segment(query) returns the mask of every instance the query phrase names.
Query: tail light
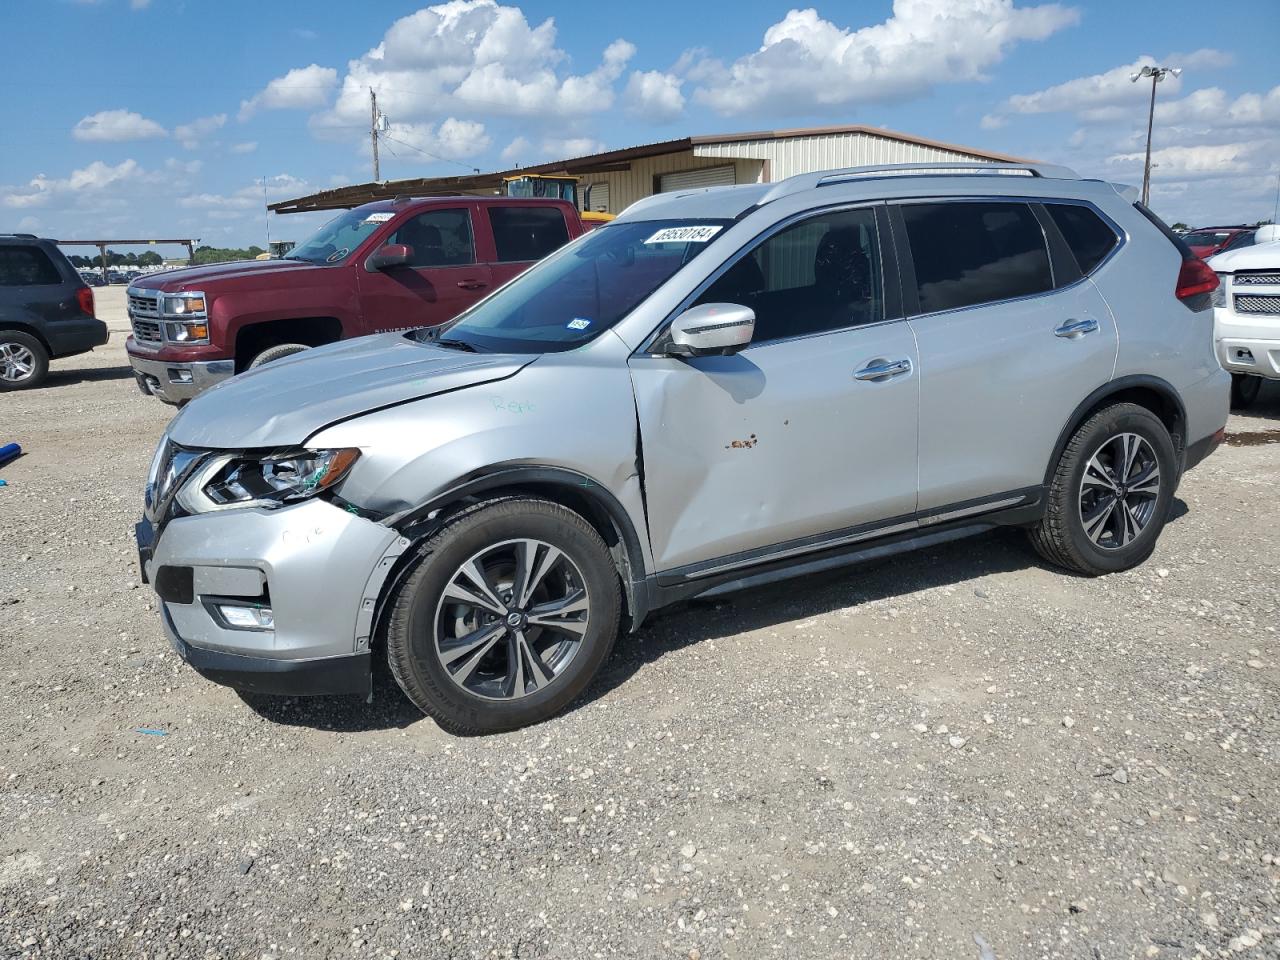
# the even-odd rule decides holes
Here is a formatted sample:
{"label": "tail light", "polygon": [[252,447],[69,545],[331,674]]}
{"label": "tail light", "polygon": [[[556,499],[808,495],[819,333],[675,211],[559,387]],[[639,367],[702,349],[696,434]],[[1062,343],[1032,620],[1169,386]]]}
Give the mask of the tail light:
{"label": "tail light", "polygon": [[1198,295],[1210,293],[1218,287],[1220,282],[1217,275],[1204,260],[1197,258],[1183,259],[1177,281],[1175,296],[1180,300],[1185,300]]}
{"label": "tail light", "polygon": [[94,295],[92,289],[88,287],[81,287],[76,292],[76,297],[80,310],[84,313],[90,316],[94,316]]}

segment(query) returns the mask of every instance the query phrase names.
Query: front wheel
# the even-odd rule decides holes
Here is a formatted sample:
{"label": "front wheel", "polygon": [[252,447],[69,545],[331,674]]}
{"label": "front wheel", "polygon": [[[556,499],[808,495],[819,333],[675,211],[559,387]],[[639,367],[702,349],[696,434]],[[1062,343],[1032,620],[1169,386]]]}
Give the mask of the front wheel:
{"label": "front wheel", "polygon": [[255,356],[250,363],[248,369],[253,369],[294,354],[310,349],[306,344],[288,343],[273,346],[262,351]]}
{"label": "front wheel", "polygon": [[1047,561],[1080,573],[1093,576],[1125,570],[1143,563],[1150,555],[1167,517],[1179,473],[1173,441],[1163,423],[1145,407],[1122,402],[1097,412],[1074,433],[1059,459],[1048,491],[1045,515],[1030,532],[1032,544]]}
{"label": "front wheel", "polygon": [[494,733],[537,723],[558,713],[586,688],[607,658],[618,632],[621,604],[618,574],[603,539],[581,516],[556,503],[530,498],[511,498],[470,507],[452,519],[422,547],[419,564],[397,591],[388,621],[387,654],[393,676],[411,701],[447,729],[459,733]]}
{"label": "front wheel", "polygon": [[1252,405],[1259,396],[1264,378],[1247,374],[1232,374],[1231,393],[1231,408],[1236,409],[1243,409]]}

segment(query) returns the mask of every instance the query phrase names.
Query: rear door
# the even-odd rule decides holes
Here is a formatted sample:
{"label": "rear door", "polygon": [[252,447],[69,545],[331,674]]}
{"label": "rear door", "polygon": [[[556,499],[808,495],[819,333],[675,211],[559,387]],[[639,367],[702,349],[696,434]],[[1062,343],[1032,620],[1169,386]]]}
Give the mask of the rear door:
{"label": "rear door", "polygon": [[492,241],[491,268],[495,287],[503,284],[569,241],[570,231],[565,216],[566,209],[558,204],[486,204],[482,212]]}
{"label": "rear door", "polygon": [[460,205],[456,207],[433,207],[409,216],[384,239],[384,245],[401,244],[409,246],[414,252],[409,264],[372,272],[362,263],[356,264],[362,311],[368,332],[432,326],[446,322],[484,296],[494,281],[489,266],[478,261],[475,225],[471,205]]}
{"label": "rear door", "polygon": [[1013,505],[1042,483],[1060,431],[1079,403],[1113,376],[1118,344],[1115,323],[1101,295],[1064,251],[1063,239],[1041,207],[1024,200],[985,199],[908,202],[891,205],[904,269],[904,286],[920,356],[920,512],[937,520]]}

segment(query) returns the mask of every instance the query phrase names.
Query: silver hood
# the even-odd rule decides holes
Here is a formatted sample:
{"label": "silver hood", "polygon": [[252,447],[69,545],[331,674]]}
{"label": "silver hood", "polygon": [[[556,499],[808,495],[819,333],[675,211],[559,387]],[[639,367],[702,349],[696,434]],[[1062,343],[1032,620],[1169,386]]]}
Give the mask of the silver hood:
{"label": "silver hood", "polygon": [[301,444],[319,430],[338,421],[395,404],[510,377],[535,359],[536,355],[475,354],[415,341],[397,333],[358,338],[303,352],[237,376],[198,396],[170,423],[169,438],[185,447],[216,449],[266,447]]}

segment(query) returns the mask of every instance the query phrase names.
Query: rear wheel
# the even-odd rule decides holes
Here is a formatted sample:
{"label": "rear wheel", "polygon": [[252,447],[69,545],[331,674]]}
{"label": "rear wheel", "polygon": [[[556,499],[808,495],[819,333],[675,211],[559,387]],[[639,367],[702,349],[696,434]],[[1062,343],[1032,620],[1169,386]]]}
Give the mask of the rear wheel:
{"label": "rear wheel", "polygon": [[257,354],[249,364],[249,370],[283,358],[310,349],[308,345],[295,343],[286,343],[270,347]]}
{"label": "rear wheel", "polygon": [[49,354],[41,342],[29,334],[15,330],[0,330],[0,391],[23,389],[37,386],[44,380],[48,372]]}
{"label": "rear wheel", "polygon": [[391,671],[408,698],[447,729],[460,733],[492,733],[537,723],[558,713],[585,689],[608,656],[618,631],[621,604],[618,577],[609,551],[597,532],[581,517],[557,503],[529,498],[515,498],[480,505],[461,512],[423,546],[421,562],[396,593],[388,624],[387,649]]}
{"label": "rear wheel", "polygon": [[1264,378],[1247,374],[1232,374],[1231,395],[1231,408],[1236,409],[1243,409],[1252,405],[1259,395]]}
{"label": "rear wheel", "polygon": [[1099,411],[1075,432],[1060,457],[1048,493],[1045,515],[1030,532],[1032,544],[1049,562],[1088,575],[1099,575],[1128,569],[1145,561],[1153,551],[1171,504],[1178,471],[1174,444],[1164,424],[1148,409],[1124,402]]}

